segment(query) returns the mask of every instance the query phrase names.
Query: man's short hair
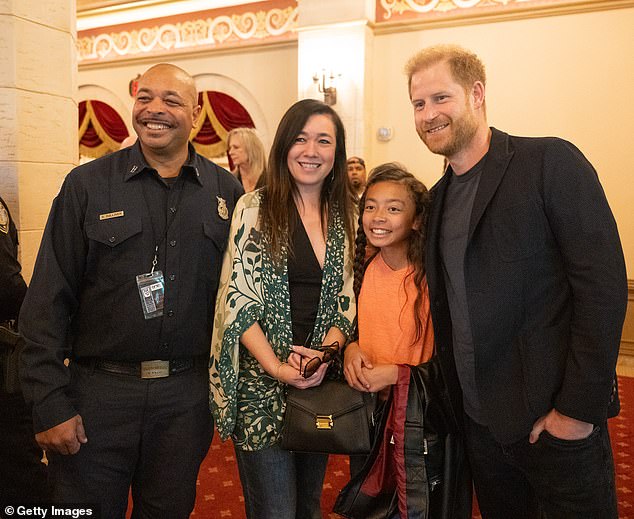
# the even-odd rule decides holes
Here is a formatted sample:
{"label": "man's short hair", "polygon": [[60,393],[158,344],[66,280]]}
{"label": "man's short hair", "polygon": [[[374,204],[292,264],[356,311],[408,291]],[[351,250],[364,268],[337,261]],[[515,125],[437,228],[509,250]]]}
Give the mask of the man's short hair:
{"label": "man's short hair", "polygon": [[486,86],[486,77],[485,66],[476,54],[457,45],[443,44],[425,48],[419,51],[408,60],[405,66],[405,72],[408,78],[408,90],[411,90],[411,84],[412,76],[417,72],[443,62],[447,62],[450,68],[453,77],[466,91],[470,90],[475,82],[479,81]]}
{"label": "man's short hair", "polygon": [[359,157],[353,156],[348,158],[346,163],[347,165],[349,164],[358,163],[362,165],[365,169],[365,160]]}

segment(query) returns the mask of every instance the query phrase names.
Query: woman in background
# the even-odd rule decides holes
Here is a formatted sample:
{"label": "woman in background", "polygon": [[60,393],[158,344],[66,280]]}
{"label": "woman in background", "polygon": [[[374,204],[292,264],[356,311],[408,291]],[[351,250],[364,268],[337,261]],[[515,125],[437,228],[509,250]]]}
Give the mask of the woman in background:
{"label": "woman in background", "polygon": [[300,363],[322,355],[316,348],[338,341],[342,345],[351,330],[356,311],[353,287],[354,212],[348,187],[344,128],[339,117],[330,106],[315,100],[303,100],[294,104],[282,118],[273,143],[263,188],[244,195],[237,204],[232,221],[228,249],[224,258],[215,316],[210,373],[213,411],[221,438],[232,436],[244,493],[246,513],[249,519],[321,519],[320,498],[328,457],[321,454],[303,454],[282,450],[279,445],[287,385],[303,389],[320,385],[328,367],[324,362],[313,375],[301,371]]}
{"label": "woman in background", "polygon": [[264,146],[253,128],[235,128],[229,132],[227,139],[227,152],[233,165],[232,172],[242,184],[246,192],[253,191],[257,187],[261,187],[258,183],[261,179],[264,171],[266,162]]}

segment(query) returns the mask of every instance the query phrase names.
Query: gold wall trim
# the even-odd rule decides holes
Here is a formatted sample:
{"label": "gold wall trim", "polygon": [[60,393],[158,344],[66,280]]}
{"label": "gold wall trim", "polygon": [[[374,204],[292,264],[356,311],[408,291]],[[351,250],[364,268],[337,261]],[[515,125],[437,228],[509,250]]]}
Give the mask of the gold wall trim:
{"label": "gold wall trim", "polygon": [[[457,8],[454,0],[415,0],[419,3],[423,1],[427,4],[439,4],[438,11],[420,12],[399,12],[392,9],[390,18],[384,18],[386,11],[381,9],[380,4],[386,0],[377,0],[376,21],[372,26],[376,35],[413,31],[418,31],[423,29],[453,27],[458,26],[536,18],[552,16],[576,14],[634,7],[634,0],[464,0],[458,2],[465,5],[474,4],[469,7]],[[447,9],[448,4],[454,5],[454,9]],[[398,0],[399,4],[404,0]]]}
{"label": "gold wall trim", "polygon": [[[225,46],[212,49],[215,56],[230,55],[232,56],[245,53],[252,55],[259,52],[265,52],[272,49],[297,48],[297,39],[286,40],[254,42],[248,42],[239,46]],[[125,62],[125,65],[146,65],[150,66],[157,63],[157,58],[155,54],[139,55],[123,59],[117,61]],[[92,62],[78,64],[80,71],[104,69],[112,65],[113,61],[96,61]],[[192,48],[178,53],[178,59],[200,58],[201,49],[196,48]]]}
{"label": "gold wall trim", "polygon": [[[296,1],[290,0],[279,0],[272,2],[261,2],[244,6],[237,6],[231,9],[226,8],[149,20],[145,20],[124,25],[85,30],[78,33],[77,44],[78,66],[91,64],[160,56],[236,47],[247,45],[293,40],[297,39],[296,32],[298,11]],[[269,8],[265,10],[257,8],[265,5]]]}

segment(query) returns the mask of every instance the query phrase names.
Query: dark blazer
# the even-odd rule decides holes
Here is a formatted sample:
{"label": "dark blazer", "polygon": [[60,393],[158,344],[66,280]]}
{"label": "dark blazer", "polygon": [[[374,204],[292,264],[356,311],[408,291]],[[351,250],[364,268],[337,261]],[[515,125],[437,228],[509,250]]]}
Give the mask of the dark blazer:
{"label": "dark blazer", "polygon": [[[627,302],[627,285],[624,258],[615,222],[594,168],[573,144],[557,138],[527,138],[511,136],[492,128],[492,137],[472,210],[464,266],[467,297],[475,354],[476,383],[484,416],[495,438],[502,443],[512,442],[528,434],[536,420],[554,407],[564,415],[599,425],[619,411],[615,387],[615,368]],[[451,323],[439,246],[439,237],[445,193],[449,178],[447,174],[433,188],[427,247],[427,274],[437,348],[446,370],[454,372]]]}

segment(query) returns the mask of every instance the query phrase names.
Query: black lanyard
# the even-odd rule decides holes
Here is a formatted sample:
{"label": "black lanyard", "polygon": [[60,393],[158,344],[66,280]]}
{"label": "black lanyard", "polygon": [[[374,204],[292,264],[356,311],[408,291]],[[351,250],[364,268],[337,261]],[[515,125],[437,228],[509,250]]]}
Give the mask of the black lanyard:
{"label": "black lanyard", "polygon": [[[169,189],[179,189],[174,212],[169,210],[170,214],[166,222],[165,231],[161,238],[157,237],[154,226],[150,205],[147,199],[147,195],[144,182],[142,185],[142,191],[144,199],[149,216],[152,234],[154,237],[156,242],[152,264],[152,268],[150,272],[152,274],[158,262],[158,252],[160,247],[162,247],[166,240],[168,232],[176,217],[176,213],[177,213],[185,186],[185,181],[184,177],[181,178],[183,170],[182,169],[176,181],[172,186],[168,186]],[[153,170],[157,176],[161,177],[156,170]],[[166,205],[169,206],[169,192],[168,195],[168,201]],[[165,183],[161,178],[161,182]]]}

